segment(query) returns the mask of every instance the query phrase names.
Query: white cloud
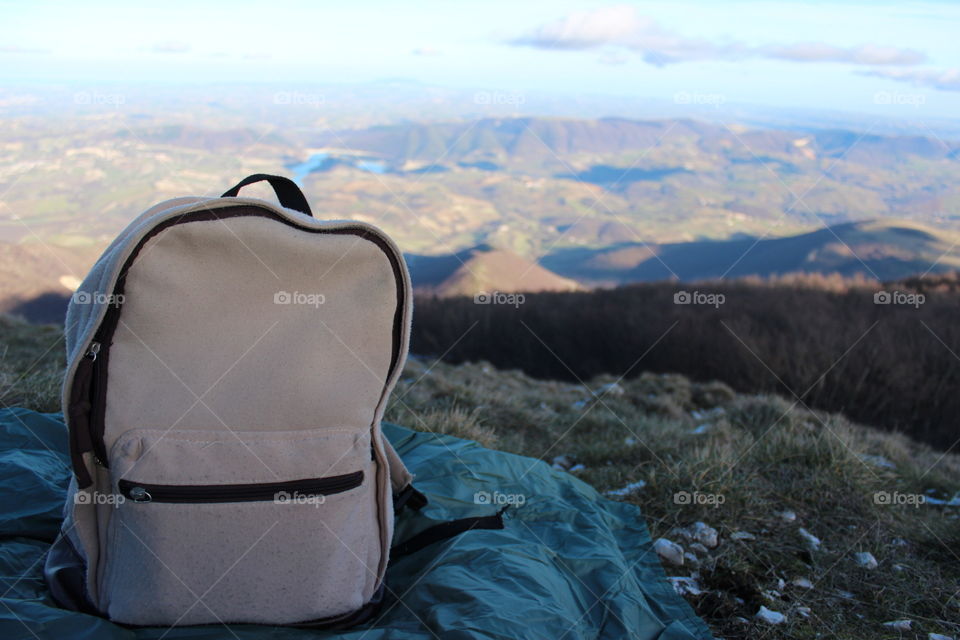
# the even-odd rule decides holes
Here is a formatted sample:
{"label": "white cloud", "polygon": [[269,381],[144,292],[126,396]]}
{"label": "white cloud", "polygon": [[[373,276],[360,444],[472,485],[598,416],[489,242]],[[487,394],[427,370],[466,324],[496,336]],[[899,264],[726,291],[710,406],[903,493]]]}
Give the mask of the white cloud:
{"label": "white cloud", "polygon": [[192,47],[187,43],[182,41],[171,40],[154,43],[150,50],[156,53],[186,53],[191,51]]}
{"label": "white cloud", "polygon": [[562,18],[542,25],[511,41],[510,44],[547,49],[581,50],[613,46],[639,53],[647,63],[661,66],[666,64],[705,59],[730,60],[749,58],[769,58],[801,62],[837,62],[861,65],[911,65],[925,61],[925,56],[921,52],[889,46],[870,44],[847,48],[816,42],[752,47],[736,42],[716,42],[699,38],[691,38],[664,28],[651,18],[639,15],[633,7],[616,6],[589,11],[573,12]]}
{"label": "white cloud", "polygon": [[865,71],[860,72],[864,75],[880,77],[913,84],[914,86],[927,87],[947,91],[960,91],[960,68],[953,68],[949,69],[889,69]]}
{"label": "white cloud", "polygon": [[413,55],[429,57],[433,57],[441,55],[441,51],[433,47],[426,46],[424,47],[418,47],[410,51]]}

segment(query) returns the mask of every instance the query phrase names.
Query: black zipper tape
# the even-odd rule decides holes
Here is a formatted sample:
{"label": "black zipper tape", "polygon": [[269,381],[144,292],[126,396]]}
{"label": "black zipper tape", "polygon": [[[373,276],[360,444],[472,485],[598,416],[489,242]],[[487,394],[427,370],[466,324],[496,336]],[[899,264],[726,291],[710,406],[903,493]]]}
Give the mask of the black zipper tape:
{"label": "black zipper tape", "polygon": [[119,490],[124,497],[135,502],[153,502],[191,504],[196,503],[221,503],[274,501],[280,503],[289,502],[294,503],[304,498],[331,495],[351,490],[361,485],[364,477],[363,470],[347,474],[318,478],[267,483],[208,485],[175,485],[142,483],[121,479],[118,483]]}

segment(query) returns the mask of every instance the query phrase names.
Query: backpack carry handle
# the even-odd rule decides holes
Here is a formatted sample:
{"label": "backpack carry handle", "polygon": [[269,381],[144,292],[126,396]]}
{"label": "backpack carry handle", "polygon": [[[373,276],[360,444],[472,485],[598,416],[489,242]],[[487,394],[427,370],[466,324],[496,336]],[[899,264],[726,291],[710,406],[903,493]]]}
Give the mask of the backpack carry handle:
{"label": "backpack carry handle", "polygon": [[288,178],[281,176],[266,174],[253,174],[243,179],[233,187],[223,193],[221,197],[236,197],[242,187],[258,182],[267,181],[273,189],[281,205],[286,208],[295,210],[312,217],[312,213],[306,198],[298,186]]}

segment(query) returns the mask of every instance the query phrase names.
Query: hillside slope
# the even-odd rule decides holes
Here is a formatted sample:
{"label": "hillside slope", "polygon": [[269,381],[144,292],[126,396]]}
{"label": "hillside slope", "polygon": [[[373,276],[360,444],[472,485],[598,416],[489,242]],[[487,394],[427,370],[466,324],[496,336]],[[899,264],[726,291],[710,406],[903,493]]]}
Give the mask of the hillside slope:
{"label": "hillside slope", "polygon": [[418,293],[431,294],[443,297],[463,295],[472,297],[482,292],[488,293],[497,292],[505,293],[549,291],[575,291],[583,288],[576,281],[562,277],[511,251],[482,245],[449,255],[435,256],[406,255],[407,262],[415,289]]}
{"label": "hillside slope", "polygon": [[790,273],[835,273],[881,280],[894,280],[925,272],[942,273],[960,268],[960,259],[950,251],[960,240],[960,235],[908,220],[887,220],[846,223],[802,234],[783,237],[748,237],[726,240],[660,244],[626,243],[603,249],[572,248],[555,251],[541,260],[543,265],[559,274],[585,283],[606,285],[632,282],[665,280],[675,277],[685,281],[752,276],[768,277]]}
{"label": "hillside slope", "polygon": [[[687,586],[686,596],[719,638],[925,638],[927,633],[960,633],[960,602],[956,590],[960,574],[958,511],[960,499],[960,456],[938,453],[902,437],[852,424],[840,415],[804,411],[776,396],[737,395],[721,383],[696,384],[681,376],[646,374],[626,382],[603,377],[581,384],[540,381],[481,363],[453,366],[412,356],[387,409],[387,419],[419,430],[449,433],[495,447],[550,461],[618,499],[641,505],[654,538],[664,537],[683,546],[687,554],[680,566],[664,561],[668,574]],[[59,329],[28,325],[0,316],[0,402],[47,411],[58,410],[59,382],[63,366]],[[754,618],[762,605],[787,617],[775,627]],[[903,634],[882,625],[893,620],[911,620],[911,632]],[[709,529],[687,530],[700,521],[717,531],[716,546]],[[870,553],[877,564],[861,565],[862,553]]]}

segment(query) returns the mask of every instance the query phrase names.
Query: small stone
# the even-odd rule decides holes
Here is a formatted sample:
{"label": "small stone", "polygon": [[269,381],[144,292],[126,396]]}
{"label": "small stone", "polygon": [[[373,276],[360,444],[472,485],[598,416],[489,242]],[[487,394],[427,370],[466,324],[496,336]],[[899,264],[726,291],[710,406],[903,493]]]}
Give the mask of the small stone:
{"label": "small stone", "polygon": [[669,582],[670,581],[678,595],[700,595],[702,591],[698,582],[693,577],[668,577]]}
{"label": "small stone", "polygon": [[793,522],[796,520],[796,516],[795,512],[787,510],[787,511],[778,512],[777,514],[780,518],[786,522]]}
{"label": "small stone", "polygon": [[890,544],[893,546],[904,547],[908,546],[909,544],[905,539],[897,537],[892,539]]}
{"label": "small stone", "polygon": [[928,640],[955,640],[952,637],[936,633],[928,633]]}
{"label": "small stone", "polygon": [[732,619],[740,624],[749,624],[749,622],[747,619],[740,616],[737,616]]}
{"label": "small stone", "polygon": [[582,409],[586,406],[587,402],[586,400],[579,400],[574,402],[571,406],[574,409],[578,409],[576,410]]}
{"label": "small stone", "polygon": [[730,534],[730,539],[740,541],[755,540],[756,538],[754,535],[746,531],[737,531]]}
{"label": "small stone", "polygon": [[706,433],[714,426],[710,423],[704,423],[699,425],[691,431],[692,434],[699,435]]}
{"label": "small stone", "polygon": [[628,446],[632,446],[636,444],[637,442],[636,438],[632,437],[626,437],[624,440],[624,444]]}
{"label": "small stone", "polygon": [[685,563],[693,567],[700,567],[700,561],[697,556],[692,553],[688,551],[684,553],[684,557]]}
{"label": "small stone", "polygon": [[609,395],[618,396],[623,396],[625,392],[622,386],[615,382],[609,383],[603,385],[593,392],[597,396]]}
{"label": "small stone", "polygon": [[810,549],[814,551],[819,550],[821,543],[820,539],[815,536],[809,532],[804,528],[800,528],[798,531],[799,535],[804,539]]}
{"label": "small stone", "polygon": [[805,589],[812,589],[814,586],[812,582],[808,579],[803,577],[800,577],[795,579],[790,583],[794,586]]}
{"label": "small stone", "polygon": [[903,565],[899,564],[895,564],[891,567],[893,571],[899,573],[905,571],[905,567]]}
{"label": "small stone", "polygon": [[700,556],[705,556],[709,554],[709,550],[705,546],[698,542],[695,542],[689,545],[690,550],[691,550]]}
{"label": "small stone", "polygon": [[654,549],[661,558],[666,561],[677,566],[682,566],[684,563],[684,550],[680,545],[665,538],[659,538],[654,543]]}
{"label": "small stone", "polygon": [[574,473],[582,471],[586,469],[585,465],[581,464],[578,463],[571,467],[570,467],[569,471],[570,473]]}
{"label": "small stone", "polygon": [[630,495],[643,488],[646,484],[644,480],[640,480],[629,484],[622,488],[605,492],[606,495],[616,497],[624,497]]}
{"label": "small stone", "polygon": [[786,585],[785,581],[781,578],[777,578],[777,585],[778,590],[782,590],[784,589]]}
{"label": "small stone", "polygon": [[795,611],[800,615],[805,618],[809,618],[812,612],[811,608],[802,606],[796,608]]}
{"label": "small stone", "polygon": [[883,626],[893,629],[897,631],[910,631],[911,629],[912,621],[908,619],[902,619],[883,623]]}
{"label": "small stone", "polygon": [[700,521],[694,523],[692,530],[692,536],[695,541],[700,543],[708,548],[715,548],[719,545],[718,532],[714,528]]}
{"label": "small stone", "polygon": [[776,601],[780,599],[782,594],[778,591],[774,590],[765,590],[760,593],[764,598],[770,601]]}
{"label": "small stone", "polygon": [[768,624],[776,625],[784,623],[786,621],[786,617],[782,613],[768,609],[764,606],[761,606],[755,617],[760,620]]}
{"label": "small stone", "polygon": [[851,592],[843,590],[837,590],[837,595],[842,598],[847,599],[853,599],[856,595]]}
{"label": "small stone", "polygon": [[878,568],[878,562],[872,554],[868,552],[860,552],[855,554],[854,558],[858,565],[866,569],[871,570]]}
{"label": "small stone", "polygon": [[574,465],[573,461],[569,456],[565,455],[561,455],[553,458],[552,463],[555,469],[558,467],[564,470],[569,469]]}

